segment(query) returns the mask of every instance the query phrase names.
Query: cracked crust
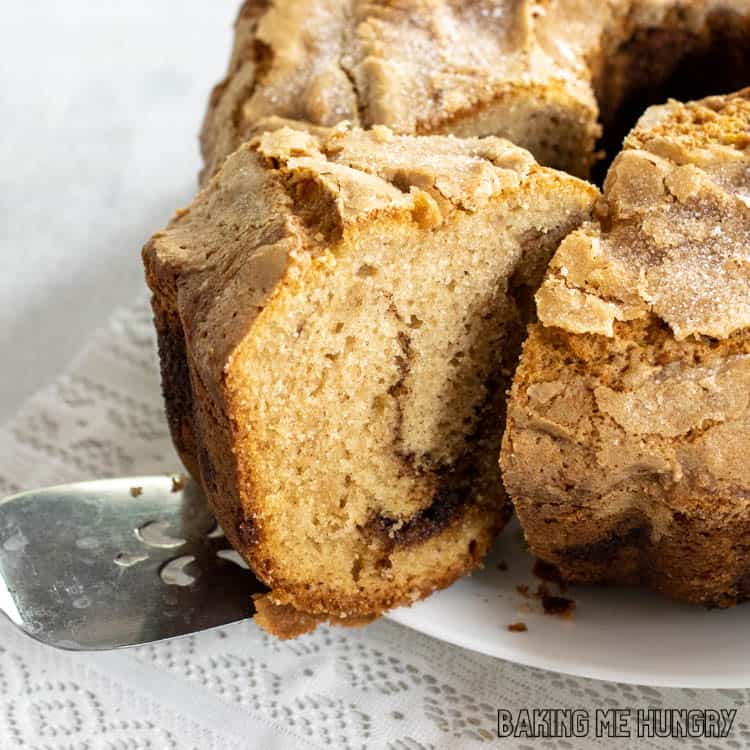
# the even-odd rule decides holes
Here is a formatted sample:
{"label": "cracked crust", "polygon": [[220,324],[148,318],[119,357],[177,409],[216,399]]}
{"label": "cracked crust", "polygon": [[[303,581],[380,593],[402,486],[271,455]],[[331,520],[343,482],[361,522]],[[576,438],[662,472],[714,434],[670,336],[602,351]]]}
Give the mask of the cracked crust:
{"label": "cracked crust", "polygon": [[750,420],[750,89],[686,104],[675,102],[646,111],[609,171],[597,220],[574,232],[561,244],[537,297],[540,324],[532,326],[513,385],[502,453],[503,476],[533,553],[558,566],[568,581],[643,583],[679,599],[724,607],[748,599],[750,563],[750,478],[747,457]]}
{"label": "cracked crust", "polygon": [[559,240],[588,217],[597,191],[577,179],[539,167],[528,153],[503,140],[398,136],[389,130],[309,129],[299,125],[262,133],[231,156],[195,200],[143,248],[148,281],[152,290],[170,424],[183,460],[201,484],[227,536],[271,591],[256,605],[260,624],[283,638],[302,632],[325,620],[355,625],[392,607],[413,602],[478,566],[510,510],[500,486],[497,458],[505,392],[530,312],[527,302]]}
{"label": "cracked crust", "polygon": [[214,174],[228,154],[251,136],[259,120],[272,115],[330,127],[345,120],[362,127],[385,125],[403,134],[452,133],[459,136],[501,135],[530,150],[540,162],[585,177],[597,158],[596,143],[601,133],[599,119],[615,136],[608,143],[616,148],[620,113],[634,104],[643,109],[642,99],[662,101],[676,74],[714,92],[717,78],[732,88],[745,84],[734,80],[750,68],[747,50],[749,9],[742,0],[609,0],[594,3],[582,1],[480,0],[407,0],[395,4],[358,0],[247,0],[236,22],[235,42],[226,78],[213,90],[200,139],[205,161],[204,178]]}

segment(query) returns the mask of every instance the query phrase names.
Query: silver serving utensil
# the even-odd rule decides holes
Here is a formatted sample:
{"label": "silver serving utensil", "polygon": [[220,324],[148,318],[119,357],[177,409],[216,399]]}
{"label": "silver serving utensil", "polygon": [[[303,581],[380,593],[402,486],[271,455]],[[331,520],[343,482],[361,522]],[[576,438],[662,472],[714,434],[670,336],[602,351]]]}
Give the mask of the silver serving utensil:
{"label": "silver serving utensil", "polygon": [[251,594],[265,590],[224,537],[213,518],[196,483],[182,477],[152,476],[78,483],[25,492],[0,501],[0,608],[17,626],[36,639],[53,646],[71,650],[102,650],[146,643],[223,625],[251,616],[253,611]]}

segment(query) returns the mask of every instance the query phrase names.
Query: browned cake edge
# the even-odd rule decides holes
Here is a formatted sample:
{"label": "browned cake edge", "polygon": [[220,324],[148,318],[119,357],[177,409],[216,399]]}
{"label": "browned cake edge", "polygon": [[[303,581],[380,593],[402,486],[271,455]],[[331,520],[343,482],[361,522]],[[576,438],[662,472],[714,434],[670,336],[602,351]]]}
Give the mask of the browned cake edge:
{"label": "browned cake edge", "polygon": [[[713,607],[730,607],[750,599],[750,514],[737,513],[737,494],[741,488],[717,493],[693,483],[662,484],[647,475],[636,490],[656,506],[668,509],[672,517],[668,532],[652,538],[652,518],[640,509],[632,508],[613,515],[601,516],[599,498],[587,490],[585,473],[572,468],[587,465],[596,473],[596,439],[584,446],[576,445],[581,454],[567,456],[563,439],[555,462],[533,461],[527,450],[517,455],[514,444],[522,430],[539,441],[547,438],[524,423],[529,387],[545,383],[567,371],[589,376],[593,385],[599,382],[598,367],[607,360],[608,339],[598,335],[570,333],[560,328],[532,324],[514,381],[502,451],[503,478],[522,526],[531,554],[558,567],[562,580],[575,584],[643,585],[677,600]],[[655,317],[646,322],[617,323],[616,339],[634,342],[637,349],[657,352],[665,341],[672,341],[671,331]],[[698,357],[710,348],[728,357],[750,352],[750,332],[742,331],[728,339],[706,344],[692,340],[682,344],[690,356]]]}

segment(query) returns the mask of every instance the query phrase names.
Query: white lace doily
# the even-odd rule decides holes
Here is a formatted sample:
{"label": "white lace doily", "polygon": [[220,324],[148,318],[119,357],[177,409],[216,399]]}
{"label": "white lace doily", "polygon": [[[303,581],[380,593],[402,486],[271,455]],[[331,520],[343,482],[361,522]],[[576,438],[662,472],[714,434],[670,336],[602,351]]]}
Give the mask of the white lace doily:
{"label": "white lace doily", "polygon": [[[32,641],[2,619],[0,623],[0,749],[89,750],[284,748],[423,750],[501,746],[521,750],[538,747],[550,750],[615,746],[617,741],[594,738],[570,740],[497,740],[496,709],[543,708],[682,707],[739,709],[730,740],[622,740],[621,747],[741,748],[750,745],[750,690],[700,691],[641,687],[574,678],[492,659],[447,645],[383,620],[360,630],[320,628],[315,633],[290,642],[276,642],[249,622],[152,646],[104,654],[62,653]],[[67,373],[28,402],[0,432],[0,492],[4,495],[35,486],[110,476],[178,471],[163,415],[150,313],[145,296],[128,309],[119,311]]]}

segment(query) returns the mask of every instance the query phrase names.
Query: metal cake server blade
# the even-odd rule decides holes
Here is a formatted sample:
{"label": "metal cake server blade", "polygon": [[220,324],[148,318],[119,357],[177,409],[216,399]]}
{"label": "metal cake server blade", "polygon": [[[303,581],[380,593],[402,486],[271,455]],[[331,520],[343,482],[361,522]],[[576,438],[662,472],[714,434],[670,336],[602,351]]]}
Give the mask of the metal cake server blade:
{"label": "metal cake server blade", "polygon": [[222,535],[196,483],[181,477],[151,476],[76,483],[21,493],[0,501],[0,609],[20,628],[39,641],[68,650],[102,650],[142,644],[216,627],[252,616],[252,594],[266,590]]}

